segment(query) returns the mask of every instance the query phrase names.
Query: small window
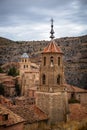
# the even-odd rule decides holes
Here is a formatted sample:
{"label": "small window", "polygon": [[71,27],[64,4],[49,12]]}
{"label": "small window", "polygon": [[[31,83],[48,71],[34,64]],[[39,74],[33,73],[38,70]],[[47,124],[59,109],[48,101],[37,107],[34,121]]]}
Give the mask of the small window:
{"label": "small window", "polygon": [[4,114],[3,117],[3,121],[9,120],[8,119],[8,114]]}
{"label": "small window", "polygon": [[58,66],[60,66],[60,57],[58,57]]}
{"label": "small window", "polygon": [[45,84],[46,82],[46,78],[45,74],[43,74],[42,79],[42,83]]}
{"label": "small window", "polygon": [[25,69],[25,64],[24,67]]}
{"label": "small window", "polygon": [[46,64],[46,57],[44,57],[44,67]]}
{"label": "small window", "polygon": [[60,84],[60,75],[58,75],[57,80],[57,84],[61,85]]}
{"label": "small window", "polygon": [[25,58],[25,63],[27,61]]}
{"label": "small window", "polygon": [[71,99],[74,98],[75,100],[75,93],[73,91],[71,94]]}

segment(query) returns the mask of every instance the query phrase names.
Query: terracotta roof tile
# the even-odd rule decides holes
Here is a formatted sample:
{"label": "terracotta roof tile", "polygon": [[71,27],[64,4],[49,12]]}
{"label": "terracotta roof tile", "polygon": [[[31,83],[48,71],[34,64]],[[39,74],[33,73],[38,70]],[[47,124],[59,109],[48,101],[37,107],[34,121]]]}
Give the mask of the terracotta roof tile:
{"label": "terracotta roof tile", "polygon": [[42,111],[37,107],[34,105],[27,105],[20,107],[22,106],[17,106],[17,105],[13,107],[10,107],[10,108],[13,112],[17,114],[26,120],[26,122],[31,123],[38,121],[45,120],[49,119],[48,118],[48,116]]}
{"label": "terracotta roof tile", "polygon": [[67,84],[64,84],[67,89],[68,92],[87,92],[87,90],[80,88],[79,87]]}
{"label": "terracotta roof tile", "polygon": [[16,114],[12,112],[12,111],[1,105],[0,106],[0,116],[3,116],[4,114],[8,114],[8,120],[4,121],[5,120],[0,119],[0,126],[4,125],[8,126],[13,125],[19,123],[24,122],[24,119],[19,116]]}
{"label": "terracotta roof tile", "polygon": [[58,53],[63,54],[63,53],[59,46],[56,46],[58,45],[54,42],[56,41],[51,41],[49,45],[46,47],[44,49],[42,53],[51,53],[49,52],[54,53]]}
{"label": "terracotta roof tile", "polygon": [[71,104],[69,105],[70,111],[70,120],[80,121],[84,119],[87,119],[87,110],[86,106],[82,106],[81,104]]}

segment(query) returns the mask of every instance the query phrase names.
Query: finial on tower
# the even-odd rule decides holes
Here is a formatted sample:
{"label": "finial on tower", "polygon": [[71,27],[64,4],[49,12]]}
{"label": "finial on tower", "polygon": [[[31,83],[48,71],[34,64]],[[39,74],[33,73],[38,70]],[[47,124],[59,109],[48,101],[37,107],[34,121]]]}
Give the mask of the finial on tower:
{"label": "finial on tower", "polygon": [[53,39],[54,39],[54,35],[52,34],[54,34],[53,25],[53,19],[51,19],[51,31],[50,32],[51,34],[50,38]]}

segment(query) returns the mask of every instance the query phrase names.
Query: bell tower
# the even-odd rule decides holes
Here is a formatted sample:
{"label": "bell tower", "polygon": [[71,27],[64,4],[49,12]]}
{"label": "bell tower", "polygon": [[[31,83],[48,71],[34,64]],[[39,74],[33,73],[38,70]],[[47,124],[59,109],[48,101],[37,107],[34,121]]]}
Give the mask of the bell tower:
{"label": "bell tower", "polygon": [[36,91],[37,96],[36,101],[36,105],[44,112],[48,115],[49,119],[49,123],[54,123],[58,122],[65,121],[67,120],[68,108],[67,92],[66,91],[64,85],[64,78],[63,61],[63,53],[59,46],[58,47],[54,39],[53,18],[52,20],[51,18],[51,32],[50,30],[51,35],[51,37],[50,35],[51,40],[48,45],[49,46],[45,47],[42,53],[42,62],[40,68],[40,83],[37,93]]}
{"label": "bell tower", "polygon": [[21,55],[20,64],[20,77],[21,91],[21,95],[24,96],[26,92],[27,87],[26,84],[27,79],[26,78],[26,73],[30,71],[30,63],[31,65],[30,59],[27,53],[23,53],[22,57]]}
{"label": "bell tower", "polygon": [[40,91],[47,92],[55,92],[65,89],[63,88],[64,86],[63,87],[64,82],[64,78],[63,63],[63,53],[59,46],[58,47],[54,39],[54,35],[52,34],[54,34],[53,25],[53,18],[51,21],[51,37],[50,35],[51,40],[47,47],[45,48],[44,49],[42,53],[42,61],[40,69]]}

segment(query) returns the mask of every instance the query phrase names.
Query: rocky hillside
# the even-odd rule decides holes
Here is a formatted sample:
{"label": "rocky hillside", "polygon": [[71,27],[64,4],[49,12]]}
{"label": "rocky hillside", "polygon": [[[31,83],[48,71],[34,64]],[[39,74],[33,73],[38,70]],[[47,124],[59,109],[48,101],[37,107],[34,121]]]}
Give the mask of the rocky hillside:
{"label": "rocky hillside", "polygon": [[[60,46],[64,53],[64,57],[65,73],[66,80],[69,84],[78,86],[87,89],[87,56],[87,35],[83,36],[77,37],[67,37],[63,38],[55,39],[58,45]],[[38,65],[40,62],[41,52],[45,46],[50,42],[48,41],[26,41],[28,42],[22,41],[21,42],[19,41],[15,42],[8,39],[2,38],[0,36],[0,64],[3,64],[9,62],[18,62],[20,60],[20,56],[25,52],[27,52],[29,55],[32,62],[36,62]]]}

